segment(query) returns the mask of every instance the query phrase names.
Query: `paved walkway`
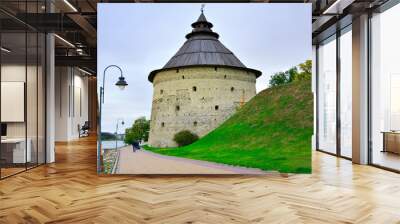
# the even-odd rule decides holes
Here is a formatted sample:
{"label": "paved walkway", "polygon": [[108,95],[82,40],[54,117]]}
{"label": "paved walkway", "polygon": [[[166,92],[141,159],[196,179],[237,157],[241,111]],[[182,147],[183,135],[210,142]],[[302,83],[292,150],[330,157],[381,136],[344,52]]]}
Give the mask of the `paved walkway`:
{"label": "paved walkway", "polygon": [[266,174],[266,172],[258,169],[244,168],[204,161],[162,155],[148,151],[143,149],[133,152],[131,146],[128,146],[120,149],[119,159],[116,171],[117,174]]}

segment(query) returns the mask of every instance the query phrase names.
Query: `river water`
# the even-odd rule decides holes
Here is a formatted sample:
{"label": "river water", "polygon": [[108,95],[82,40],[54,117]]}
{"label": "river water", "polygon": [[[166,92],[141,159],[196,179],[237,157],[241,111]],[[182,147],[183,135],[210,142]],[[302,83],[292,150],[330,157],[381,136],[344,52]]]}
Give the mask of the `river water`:
{"label": "river water", "polygon": [[[114,140],[110,141],[102,141],[103,150],[104,149],[114,149],[116,146],[116,141]],[[117,141],[117,147],[122,147],[127,145],[122,141]]]}

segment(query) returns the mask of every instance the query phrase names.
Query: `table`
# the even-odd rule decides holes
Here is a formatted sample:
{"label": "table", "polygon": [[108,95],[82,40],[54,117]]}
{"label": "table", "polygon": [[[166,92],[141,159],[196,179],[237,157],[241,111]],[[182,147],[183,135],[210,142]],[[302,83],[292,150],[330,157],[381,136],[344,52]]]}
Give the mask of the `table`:
{"label": "table", "polygon": [[[4,159],[6,163],[20,164],[21,163],[31,162],[31,156],[32,158],[31,149],[31,143],[32,145],[31,139],[19,138],[8,138],[4,139],[1,139],[1,155],[2,159]],[[26,150],[25,149],[25,145],[27,145]],[[28,144],[25,143],[27,142]]]}
{"label": "table", "polygon": [[382,152],[389,152],[393,153],[400,154],[400,131],[384,131],[380,133],[383,133],[383,148]]}

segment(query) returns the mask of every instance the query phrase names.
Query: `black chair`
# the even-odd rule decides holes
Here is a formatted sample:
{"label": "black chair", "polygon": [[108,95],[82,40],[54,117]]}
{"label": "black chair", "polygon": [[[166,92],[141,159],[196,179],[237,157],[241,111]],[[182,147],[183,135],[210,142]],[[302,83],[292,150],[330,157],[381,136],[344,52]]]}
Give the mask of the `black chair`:
{"label": "black chair", "polygon": [[79,132],[79,138],[82,137],[87,137],[89,134],[90,125],[89,121],[85,121],[85,122],[82,126],[81,128],[79,124],[78,126]]}

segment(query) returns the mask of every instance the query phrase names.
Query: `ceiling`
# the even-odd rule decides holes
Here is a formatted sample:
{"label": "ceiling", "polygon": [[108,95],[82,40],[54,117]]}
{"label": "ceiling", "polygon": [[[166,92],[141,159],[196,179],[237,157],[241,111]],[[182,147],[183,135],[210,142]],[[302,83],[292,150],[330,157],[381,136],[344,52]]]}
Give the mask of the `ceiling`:
{"label": "ceiling", "polygon": [[[115,0],[5,0],[1,0],[0,5],[0,17],[1,27],[3,32],[15,33],[23,31],[27,28],[34,31],[45,32],[53,32],[58,35],[55,39],[56,49],[56,65],[60,65],[79,66],[96,74],[97,41],[97,13],[96,9],[97,3],[116,3],[139,2],[180,2],[178,1],[153,1]],[[313,42],[316,43],[320,39],[330,35],[335,31],[334,27],[337,21],[346,18],[351,22],[351,17],[358,13],[379,6],[388,0],[277,0],[254,0],[250,2],[287,3],[312,3]],[[220,1],[192,1],[195,2],[222,2]],[[18,41],[18,37],[14,40]]]}

